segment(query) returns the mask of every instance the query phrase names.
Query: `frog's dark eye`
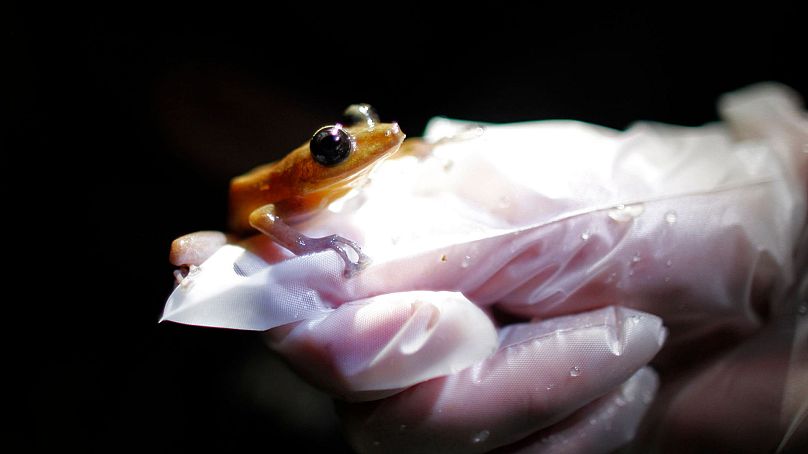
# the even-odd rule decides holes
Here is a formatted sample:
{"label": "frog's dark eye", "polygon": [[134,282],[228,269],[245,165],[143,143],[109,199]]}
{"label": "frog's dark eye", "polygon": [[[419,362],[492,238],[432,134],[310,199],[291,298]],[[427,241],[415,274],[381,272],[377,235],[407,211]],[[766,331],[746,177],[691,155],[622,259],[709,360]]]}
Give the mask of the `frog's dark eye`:
{"label": "frog's dark eye", "polygon": [[368,126],[372,126],[380,122],[380,120],[378,115],[374,108],[368,104],[353,104],[346,109],[343,113],[343,120],[345,125],[352,126],[361,124],[365,124]]}
{"label": "frog's dark eye", "polygon": [[354,138],[339,125],[326,126],[316,131],[310,142],[310,151],[313,159],[318,163],[324,166],[334,166],[344,161],[350,154],[354,147]]}

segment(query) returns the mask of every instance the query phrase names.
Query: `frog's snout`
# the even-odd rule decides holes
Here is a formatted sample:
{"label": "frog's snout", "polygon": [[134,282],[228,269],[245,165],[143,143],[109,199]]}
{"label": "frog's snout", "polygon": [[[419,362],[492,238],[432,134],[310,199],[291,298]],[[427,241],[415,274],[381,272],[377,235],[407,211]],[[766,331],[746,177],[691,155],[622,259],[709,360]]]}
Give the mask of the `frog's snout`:
{"label": "frog's snout", "polygon": [[402,141],[403,141],[406,136],[401,129],[397,122],[393,122],[387,125],[389,126],[384,130],[384,135],[386,138],[391,139],[396,142],[396,146]]}
{"label": "frog's snout", "polygon": [[354,132],[356,140],[356,150],[359,152],[354,154],[359,157],[357,164],[374,159],[383,158],[391,153],[396,151],[404,140],[405,136],[397,122],[377,124],[373,128],[361,130]]}

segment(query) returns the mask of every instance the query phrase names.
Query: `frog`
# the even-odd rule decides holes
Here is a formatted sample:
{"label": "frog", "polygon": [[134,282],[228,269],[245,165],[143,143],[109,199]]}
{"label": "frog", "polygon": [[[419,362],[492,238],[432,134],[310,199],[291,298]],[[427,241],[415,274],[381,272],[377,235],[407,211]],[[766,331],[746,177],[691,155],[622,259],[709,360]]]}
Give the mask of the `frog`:
{"label": "frog", "polygon": [[237,238],[259,233],[266,235],[274,242],[298,256],[329,250],[336,252],[345,263],[343,274],[346,278],[352,277],[368,266],[371,261],[357,242],[338,235],[314,238],[302,234],[293,227],[324,209],[331,203],[364,184],[374,168],[398,151],[406,137],[397,122],[381,123],[377,112],[368,104],[353,104],[344,111],[342,122],[324,126],[316,130],[310,140],[292,151],[279,161],[261,165],[231,180],[229,194],[229,235],[220,232],[202,231],[182,236],[172,242],[170,257],[171,263],[179,267],[178,282],[191,267],[198,266],[219,247]]}

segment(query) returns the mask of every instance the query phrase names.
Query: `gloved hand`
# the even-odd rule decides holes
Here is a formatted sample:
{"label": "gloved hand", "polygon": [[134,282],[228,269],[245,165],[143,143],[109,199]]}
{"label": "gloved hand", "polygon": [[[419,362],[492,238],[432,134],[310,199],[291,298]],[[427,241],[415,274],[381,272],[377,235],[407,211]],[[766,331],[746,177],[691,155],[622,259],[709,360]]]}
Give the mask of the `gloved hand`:
{"label": "gloved hand", "polygon": [[[172,295],[163,318],[187,323],[266,331],[269,342],[308,380],[338,396],[349,439],[359,451],[422,452],[483,452],[501,450],[608,452],[632,439],[659,385],[649,362],[663,375],[662,406],[653,409],[637,441],[648,446],[691,431],[690,421],[720,422],[751,401],[736,399],[741,382],[767,388],[782,399],[764,399],[753,416],[768,420],[766,446],[775,449],[805,409],[798,399],[805,379],[804,353],[794,326],[806,291],[794,283],[805,274],[805,199],[808,176],[808,125],[793,96],[781,86],[763,86],[728,96],[722,102],[723,123],[694,129],[642,123],[622,133],[572,122],[548,122],[490,127],[480,139],[443,145],[424,161],[406,158],[385,163],[357,197],[298,226],[310,236],[336,233],[358,241],[376,262],[350,281],[341,277],[342,261],[331,252],[293,258],[262,236],[236,246],[223,247]],[[779,367],[736,377],[750,359],[779,358]],[[450,136],[466,125],[437,119],[426,132],[434,138]],[[719,423],[713,437],[700,438],[707,446],[726,443]],[[777,383],[759,383],[766,371],[777,376]]]}
{"label": "gloved hand", "polygon": [[[270,330],[271,345],[294,363],[309,381],[348,400],[338,405],[353,446],[360,452],[488,452],[493,448],[516,443],[523,448],[562,445],[573,452],[610,451],[631,439],[659,384],[655,373],[645,366],[663,344],[665,331],[658,317],[615,306],[531,323],[510,323],[499,328],[496,351],[472,366],[406,387],[371,392],[356,389],[357,382],[370,385],[371,380],[360,376],[365,372],[375,379],[411,377],[439,361],[448,346],[461,346],[452,335],[464,337],[462,344],[473,344],[473,328],[460,323],[473,324],[487,337],[489,326],[482,320],[464,320],[453,326],[444,319],[459,313],[445,302],[461,298],[460,294],[437,292],[407,292],[344,305],[323,320]],[[429,357],[416,353],[418,349],[430,353]]]}

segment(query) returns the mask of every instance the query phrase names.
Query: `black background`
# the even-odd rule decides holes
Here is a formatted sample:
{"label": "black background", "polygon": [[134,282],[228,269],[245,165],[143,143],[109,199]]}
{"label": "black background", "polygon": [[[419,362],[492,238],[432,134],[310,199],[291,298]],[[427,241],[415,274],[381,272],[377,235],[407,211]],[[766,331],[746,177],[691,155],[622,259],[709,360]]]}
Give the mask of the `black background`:
{"label": "black background", "polygon": [[348,449],[326,423],[296,426],[272,399],[295,403],[304,412],[320,408],[291,390],[278,397],[281,379],[268,365],[275,361],[255,334],[157,323],[173,282],[167,256],[172,238],[199,229],[224,229],[228,179],[258,163],[274,160],[303,141],[354,101],[374,104],[386,120],[398,120],[408,135],[418,135],[429,118],[436,115],[493,122],[570,118],[622,129],[638,119],[692,125],[717,120],[714,103],[720,94],[762,80],[778,80],[808,95],[804,24],[794,9],[766,3],[754,9],[710,12],[680,5],[654,9],[569,7],[528,10],[467,4],[439,17],[431,9],[403,3],[386,10],[379,5],[346,4],[282,11],[276,7],[226,12],[195,6],[173,11],[143,6],[119,11],[89,9],[12,11],[4,18],[5,70],[12,77],[3,87],[9,117],[6,137],[8,221],[14,229],[9,239],[18,254],[23,295],[6,303],[24,313],[6,318],[21,329],[10,345],[22,360],[13,370],[26,405],[21,416],[29,446],[79,447],[87,451],[132,447],[181,451],[256,449],[284,452],[283,444],[340,452]]}

